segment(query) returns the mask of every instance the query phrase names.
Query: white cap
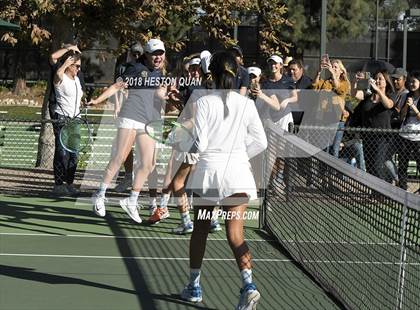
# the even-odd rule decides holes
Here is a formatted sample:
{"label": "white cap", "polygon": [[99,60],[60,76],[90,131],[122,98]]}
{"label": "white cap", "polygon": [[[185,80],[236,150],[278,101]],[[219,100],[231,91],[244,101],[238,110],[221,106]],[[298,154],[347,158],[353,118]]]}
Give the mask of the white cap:
{"label": "white cap", "polygon": [[207,50],[205,50],[200,53],[201,64],[204,75],[205,74],[211,73],[210,72],[208,68],[209,68],[211,57],[211,53]]}
{"label": "white cap", "polygon": [[248,74],[253,74],[258,77],[259,76],[260,76],[262,71],[261,70],[260,68],[256,67],[249,67],[247,68]]}
{"label": "white cap", "polygon": [[146,44],[144,48],[145,52],[150,53],[152,53],[158,50],[161,50],[165,52],[165,49],[164,44],[161,40],[157,39],[150,39]]}
{"label": "white cap", "polygon": [[191,65],[199,65],[201,63],[201,59],[197,57],[192,59],[191,59],[188,64]]}
{"label": "white cap", "polygon": [[277,55],[273,55],[267,59],[267,62],[271,60],[272,60],[277,63],[283,64],[283,61],[281,57]]}

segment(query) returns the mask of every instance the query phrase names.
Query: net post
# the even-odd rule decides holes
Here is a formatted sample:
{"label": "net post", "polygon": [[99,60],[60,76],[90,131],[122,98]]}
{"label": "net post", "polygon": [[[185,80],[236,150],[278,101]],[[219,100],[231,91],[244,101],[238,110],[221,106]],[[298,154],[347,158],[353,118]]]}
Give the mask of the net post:
{"label": "net post", "polygon": [[406,235],[405,237],[406,231],[407,222],[408,204],[408,192],[406,192],[404,197],[405,197],[404,207],[402,215],[401,224],[401,231],[400,250],[399,269],[398,284],[397,299],[396,310],[400,310],[403,309],[403,297],[404,293],[406,258],[407,252],[405,244],[406,242]]}

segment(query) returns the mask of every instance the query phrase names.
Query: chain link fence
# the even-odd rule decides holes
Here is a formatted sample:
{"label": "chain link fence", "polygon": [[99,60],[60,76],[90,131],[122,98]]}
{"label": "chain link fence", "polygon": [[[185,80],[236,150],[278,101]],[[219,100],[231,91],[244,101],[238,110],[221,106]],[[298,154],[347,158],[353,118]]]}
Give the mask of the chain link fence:
{"label": "chain link fence", "polygon": [[[0,193],[6,194],[39,195],[52,195],[54,184],[54,156],[55,140],[51,120],[42,121],[9,119],[0,119]],[[117,131],[114,122],[111,117],[104,117],[100,114],[88,119],[93,135],[93,141],[89,148],[78,154],[78,161],[74,184],[81,189],[83,194],[88,194],[98,186],[112,153],[115,136]],[[171,153],[169,149],[158,143],[157,164],[158,184],[153,185],[161,188],[167,164]],[[124,168],[121,166],[121,170],[114,182],[118,182],[117,177],[124,177]]]}
{"label": "chain link fence", "polygon": [[351,165],[389,182],[410,192],[415,192],[419,193],[420,185],[420,141],[414,141],[409,139],[420,135],[420,131],[414,131],[390,129],[356,128],[345,127],[340,124],[331,127],[323,126],[291,126],[290,130],[304,140],[319,148],[321,150],[341,159]]}

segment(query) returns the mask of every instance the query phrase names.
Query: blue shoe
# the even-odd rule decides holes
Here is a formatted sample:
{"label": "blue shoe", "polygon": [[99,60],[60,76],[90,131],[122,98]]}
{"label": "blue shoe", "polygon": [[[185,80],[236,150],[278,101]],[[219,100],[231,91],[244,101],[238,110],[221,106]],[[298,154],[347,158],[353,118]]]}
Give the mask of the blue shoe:
{"label": "blue shoe", "polygon": [[254,283],[250,283],[240,290],[241,295],[240,296],[239,302],[235,309],[236,310],[255,310],[258,302],[260,298],[260,293],[258,292]]}
{"label": "blue shoe", "polygon": [[211,221],[210,229],[210,233],[214,233],[222,230],[220,223],[219,224],[218,220],[213,220],[215,221]]}
{"label": "blue shoe", "polygon": [[182,223],[175,228],[173,230],[174,233],[180,235],[182,235],[192,233],[193,229],[193,223],[191,220],[189,223],[185,225]]}
{"label": "blue shoe", "polygon": [[201,286],[196,286],[198,287],[193,286],[190,284],[188,284],[183,290],[181,294],[181,298],[184,300],[186,300],[192,302],[197,303],[202,301],[202,293]]}

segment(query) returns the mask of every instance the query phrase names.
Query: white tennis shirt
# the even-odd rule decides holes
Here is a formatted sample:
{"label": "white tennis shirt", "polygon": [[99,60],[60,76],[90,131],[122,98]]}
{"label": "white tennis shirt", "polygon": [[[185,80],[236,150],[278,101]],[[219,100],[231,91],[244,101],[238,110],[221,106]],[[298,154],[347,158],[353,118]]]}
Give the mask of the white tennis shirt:
{"label": "white tennis shirt", "polygon": [[61,115],[72,117],[76,116],[80,110],[80,104],[83,92],[79,78],[77,76],[73,79],[69,78],[64,72],[62,82],[58,85],[54,85],[55,89],[56,97],[57,104],[54,111],[55,112]]}
{"label": "white tennis shirt", "polygon": [[261,152],[267,147],[267,139],[260,119],[253,100],[243,96],[233,91],[229,91],[227,98],[228,116],[224,119],[224,106],[221,98],[225,96],[216,93],[199,98],[196,103],[195,120],[196,132],[199,140],[198,147],[200,158],[192,177],[191,188],[202,197],[212,200],[218,201],[235,193],[247,193],[250,198],[256,198],[255,183],[248,160]]}

